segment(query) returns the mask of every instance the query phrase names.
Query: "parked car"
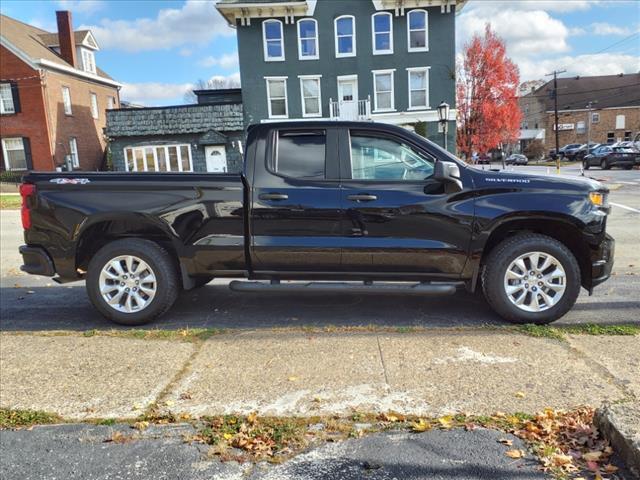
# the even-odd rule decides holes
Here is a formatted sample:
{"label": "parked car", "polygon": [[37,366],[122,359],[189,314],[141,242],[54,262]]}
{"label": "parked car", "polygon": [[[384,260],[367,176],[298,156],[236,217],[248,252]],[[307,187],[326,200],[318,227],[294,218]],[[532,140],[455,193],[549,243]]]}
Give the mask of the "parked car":
{"label": "parked car", "polygon": [[575,157],[577,153],[582,146],[582,144],[569,144],[564,147],[564,151],[563,149],[561,149],[562,155],[565,160],[571,161],[575,160]]}
{"label": "parked car", "polygon": [[586,155],[593,153],[594,150],[600,146],[600,144],[595,143],[588,146],[587,145],[587,144],[582,145],[575,154],[575,160],[578,161],[582,161]]}
{"label": "parked car", "polygon": [[[567,152],[576,149],[576,150],[583,144],[572,143],[574,144],[568,144],[562,147],[558,150],[561,159],[568,157],[567,156]],[[551,149],[553,150],[550,150],[550,157],[554,159],[556,158],[556,153],[555,149]]]}
{"label": "parked car", "polygon": [[505,160],[505,164],[508,165],[526,165],[528,164],[528,160],[526,156],[521,154],[512,154]]}
{"label": "parked car", "polygon": [[583,168],[586,170],[593,166],[599,166],[602,170],[607,170],[613,167],[620,167],[626,169],[631,169],[635,165],[640,165],[640,153],[632,148],[617,147],[613,147],[609,145],[602,145],[595,149],[593,153],[585,156],[583,160]]}
{"label": "parked car", "polygon": [[490,164],[492,159],[491,155],[487,153],[483,154],[480,154],[476,162],[478,164]]}
{"label": "parked car", "polygon": [[477,170],[422,137],[397,126],[364,122],[314,122],[263,123],[248,128],[243,173],[233,174],[154,172],[29,172],[20,188],[23,200],[22,217],[26,245],[22,246],[23,272],[54,277],[61,283],[85,279],[88,296],[96,309],[110,320],[127,325],[141,325],[168,311],[181,291],[201,287],[215,277],[249,279],[228,284],[236,292],[402,293],[427,297],[453,294],[463,284],[470,292],[481,286],[488,302],[499,315],[515,323],[548,323],[564,315],[575,304],[581,286],[590,292],[611,275],[615,240],[606,233],[608,188],[593,180]]}

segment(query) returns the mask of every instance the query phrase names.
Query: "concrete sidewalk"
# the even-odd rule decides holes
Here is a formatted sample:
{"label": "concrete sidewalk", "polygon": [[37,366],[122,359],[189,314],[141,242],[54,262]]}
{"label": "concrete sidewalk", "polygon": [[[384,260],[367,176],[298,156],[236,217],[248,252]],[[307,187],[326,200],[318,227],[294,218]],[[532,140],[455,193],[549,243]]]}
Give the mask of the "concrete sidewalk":
{"label": "concrete sidewalk", "polygon": [[640,337],[568,335],[567,341],[533,337],[502,331],[466,329],[458,330],[437,330],[417,333],[324,333],[248,331],[219,335],[199,343],[78,335],[0,334],[0,407],[44,410],[71,419],[100,418],[134,418],[155,402],[174,412],[193,415],[257,412],[261,415],[317,415],[363,411],[396,411],[409,414],[434,415],[455,412],[486,414],[496,412],[536,412],[546,407],[567,408],[579,405],[594,405],[640,397]]}

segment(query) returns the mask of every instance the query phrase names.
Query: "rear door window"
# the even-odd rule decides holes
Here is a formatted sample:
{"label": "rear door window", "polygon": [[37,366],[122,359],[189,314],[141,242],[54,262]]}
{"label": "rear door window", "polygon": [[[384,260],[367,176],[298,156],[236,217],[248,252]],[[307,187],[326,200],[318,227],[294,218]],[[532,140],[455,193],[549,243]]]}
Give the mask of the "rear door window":
{"label": "rear door window", "polygon": [[276,154],[270,168],[277,174],[288,177],[306,180],[321,180],[325,178],[326,162],[326,132],[322,130],[313,130],[305,131],[296,130],[292,131],[278,131]]}

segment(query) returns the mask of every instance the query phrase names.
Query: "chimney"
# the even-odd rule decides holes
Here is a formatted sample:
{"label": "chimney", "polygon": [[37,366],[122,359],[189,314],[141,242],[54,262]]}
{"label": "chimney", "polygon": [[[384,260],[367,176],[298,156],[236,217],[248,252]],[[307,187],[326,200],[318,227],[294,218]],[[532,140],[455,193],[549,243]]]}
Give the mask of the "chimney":
{"label": "chimney", "polygon": [[70,11],[56,11],[59,45],[62,58],[69,63],[75,68],[77,67],[75,43],[72,22],[72,16]]}

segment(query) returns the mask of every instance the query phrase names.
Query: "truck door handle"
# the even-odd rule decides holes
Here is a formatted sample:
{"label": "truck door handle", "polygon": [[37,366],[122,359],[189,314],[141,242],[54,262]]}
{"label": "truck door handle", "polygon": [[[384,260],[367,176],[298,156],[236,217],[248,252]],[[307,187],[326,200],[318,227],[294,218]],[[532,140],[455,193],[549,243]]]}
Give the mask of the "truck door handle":
{"label": "truck door handle", "polygon": [[374,201],[378,198],[376,195],[364,194],[356,194],[354,195],[350,195],[347,197],[349,201],[362,202]]}
{"label": "truck door handle", "polygon": [[259,197],[260,200],[266,200],[279,201],[286,200],[289,198],[287,194],[275,193],[268,193],[264,194],[260,194]]}

